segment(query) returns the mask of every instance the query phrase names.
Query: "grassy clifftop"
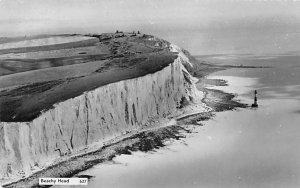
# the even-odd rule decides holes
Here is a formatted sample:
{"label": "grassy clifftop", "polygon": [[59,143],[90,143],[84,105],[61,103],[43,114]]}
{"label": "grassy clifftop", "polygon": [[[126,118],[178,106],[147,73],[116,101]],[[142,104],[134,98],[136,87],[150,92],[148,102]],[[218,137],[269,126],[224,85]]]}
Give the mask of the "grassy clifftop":
{"label": "grassy clifftop", "polygon": [[[169,43],[165,41],[149,35],[128,33],[106,33],[108,34],[82,36],[83,35],[61,35],[32,37],[29,39],[25,38],[21,38],[2,41],[1,45],[0,56],[0,121],[9,122],[17,122],[30,121],[37,117],[42,111],[52,108],[53,104],[78,96],[85,92],[107,84],[122,80],[134,78],[158,71],[167,66],[175,60],[177,55],[169,50]],[[72,42],[72,37],[77,39]],[[31,44],[28,48],[25,44]],[[82,40],[78,40],[81,36]]]}

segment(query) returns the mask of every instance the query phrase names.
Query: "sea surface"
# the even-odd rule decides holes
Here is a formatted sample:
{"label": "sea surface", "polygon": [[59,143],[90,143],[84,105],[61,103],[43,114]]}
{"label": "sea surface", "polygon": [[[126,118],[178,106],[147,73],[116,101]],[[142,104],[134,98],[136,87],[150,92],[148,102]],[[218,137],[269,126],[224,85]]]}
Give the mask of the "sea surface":
{"label": "sea surface", "polygon": [[204,122],[204,126],[194,127],[193,133],[187,134],[185,139],[167,141],[167,146],[147,153],[135,152],[131,155],[123,155],[115,157],[112,162],[98,165],[79,174],[95,176],[89,180],[89,186],[81,186],[92,188],[100,187],[107,188],[115,187],[126,188],[147,188],[151,187],[178,188],[184,187],[227,188],[300,188],[300,182],[300,56],[295,54],[258,56],[252,55],[224,55],[199,57],[215,64],[232,65],[270,66],[270,68],[258,68],[254,69],[244,68],[237,68],[216,72],[207,77],[213,79],[223,79],[228,81],[229,86],[206,86],[237,94],[236,100],[249,104],[253,103],[253,91],[258,90],[258,108],[240,109],[218,113],[210,120]]}

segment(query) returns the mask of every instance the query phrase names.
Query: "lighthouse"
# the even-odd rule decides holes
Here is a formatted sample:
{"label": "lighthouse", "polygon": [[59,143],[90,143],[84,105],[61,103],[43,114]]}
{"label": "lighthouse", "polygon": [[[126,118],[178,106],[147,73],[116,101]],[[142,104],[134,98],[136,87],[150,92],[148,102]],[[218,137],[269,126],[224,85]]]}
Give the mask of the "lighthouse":
{"label": "lighthouse", "polygon": [[250,106],[254,108],[258,107],[257,100],[257,90],[255,90],[254,93],[254,103]]}

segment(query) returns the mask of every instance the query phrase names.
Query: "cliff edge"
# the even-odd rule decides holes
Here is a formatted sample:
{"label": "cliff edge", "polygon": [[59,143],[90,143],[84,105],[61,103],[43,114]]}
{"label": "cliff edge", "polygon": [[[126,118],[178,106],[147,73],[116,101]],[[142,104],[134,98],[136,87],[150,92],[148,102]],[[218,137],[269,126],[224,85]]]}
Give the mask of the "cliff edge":
{"label": "cliff edge", "polygon": [[18,41],[7,41],[0,43],[0,122],[0,179],[5,182],[13,181],[30,175],[69,157],[88,151],[94,146],[101,147],[107,141],[123,135],[157,126],[162,122],[166,123],[184,111],[186,105],[192,103],[196,105],[198,110],[204,111],[206,107],[201,101],[204,94],[196,89],[194,79],[187,70],[193,67],[189,59],[180,48],[163,40],[145,34],[117,33],[115,34],[89,35],[90,36],[72,35],[44,36]]}

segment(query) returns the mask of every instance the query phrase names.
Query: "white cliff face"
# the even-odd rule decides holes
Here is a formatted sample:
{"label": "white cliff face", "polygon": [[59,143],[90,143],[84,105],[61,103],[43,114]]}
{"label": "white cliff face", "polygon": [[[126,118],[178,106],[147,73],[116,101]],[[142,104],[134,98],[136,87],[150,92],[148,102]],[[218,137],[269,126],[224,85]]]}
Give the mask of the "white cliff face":
{"label": "white cliff face", "polygon": [[184,98],[191,100],[199,94],[191,81],[191,77],[185,69],[183,65],[188,60],[179,56],[174,62],[160,71],[141,77],[122,81],[104,86],[92,91],[87,92],[82,95],[54,105],[54,108],[42,113],[39,117],[30,122],[16,122],[12,123],[0,122],[0,179],[4,177],[15,178],[19,178],[23,175],[28,175],[32,173],[34,169],[40,169],[61,156],[70,153],[74,153],[94,143],[106,140],[134,130],[140,130],[148,125],[151,120],[155,119],[164,118],[175,113],[180,105],[180,101]]}
{"label": "white cliff face", "polygon": [[183,52],[181,48],[174,44],[170,44],[169,48],[171,52],[176,52],[178,53],[178,57],[182,58],[183,62],[183,64],[187,64],[192,67],[193,67],[192,63],[189,62],[188,57],[186,57],[186,56]]}

